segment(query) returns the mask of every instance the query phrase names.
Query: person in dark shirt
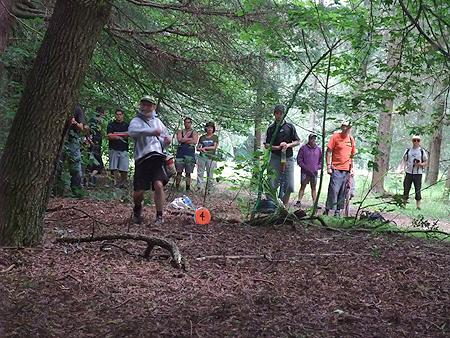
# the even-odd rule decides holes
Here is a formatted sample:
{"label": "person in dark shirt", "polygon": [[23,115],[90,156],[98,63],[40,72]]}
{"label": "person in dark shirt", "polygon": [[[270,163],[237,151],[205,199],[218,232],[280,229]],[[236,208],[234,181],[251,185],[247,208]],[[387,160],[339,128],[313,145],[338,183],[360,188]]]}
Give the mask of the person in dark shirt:
{"label": "person in dark shirt", "polygon": [[89,120],[88,124],[84,126],[87,138],[89,142],[89,148],[90,154],[88,164],[86,170],[89,180],[88,184],[89,184],[95,187],[97,183],[97,174],[101,174],[104,167],[103,163],[101,150],[102,144],[102,121],[105,115],[105,109],[102,107],[96,107],[96,117]]}
{"label": "person in dark shirt", "polygon": [[[276,128],[281,120],[281,125],[277,133],[270,149],[271,151],[269,163],[269,167],[273,171],[274,177],[269,178],[268,183],[271,189],[276,192],[278,188],[278,183],[282,173],[282,160],[285,161],[285,184],[283,198],[283,203],[287,206],[289,202],[290,195],[294,190],[294,170],[295,168],[293,156],[293,147],[298,146],[300,141],[295,128],[291,123],[282,120],[285,110],[282,105],[277,105],[274,110],[274,114],[275,120],[268,128],[264,145],[266,149],[269,149],[271,141],[275,133]],[[274,196],[269,196],[269,198],[273,198]]]}
{"label": "person in dark shirt", "polygon": [[127,176],[129,168],[128,138],[128,132],[129,124],[123,121],[124,113],[120,109],[115,112],[115,120],[109,123],[107,127],[107,134],[124,134],[120,136],[109,136],[109,169],[114,179],[115,186],[124,187],[127,180]]}

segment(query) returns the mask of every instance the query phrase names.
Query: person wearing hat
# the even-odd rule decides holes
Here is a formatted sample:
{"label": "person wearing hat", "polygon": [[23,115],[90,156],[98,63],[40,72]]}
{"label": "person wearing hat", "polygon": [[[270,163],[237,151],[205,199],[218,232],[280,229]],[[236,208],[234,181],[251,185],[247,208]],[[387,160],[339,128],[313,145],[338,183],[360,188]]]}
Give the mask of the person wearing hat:
{"label": "person wearing hat", "polygon": [[344,206],[345,199],[347,195],[348,183],[349,175],[353,175],[354,168],[353,157],[356,151],[354,138],[350,134],[352,125],[348,120],[341,123],[341,131],[332,135],[327,145],[326,158],[327,172],[330,176],[328,191],[324,214],[327,216],[330,210],[335,210],[335,216],[340,216],[340,211]]}
{"label": "person wearing hat", "polygon": [[317,197],[316,191],[316,187],[318,172],[321,168],[322,156],[322,151],[320,147],[316,144],[317,135],[311,133],[308,138],[308,142],[301,146],[298,152],[297,157],[297,163],[301,168],[301,186],[298,195],[298,200],[296,206],[301,207],[301,201],[303,197],[306,186],[309,183],[311,187],[311,194],[314,203]]}
{"label": "person wearing hat", "polygon": [[214,122],[207,122],[204,129],[206,133],[200,137],[196,148],[199,152],[197,172],[197,190],[200,190],[202,188],[204,181],[204,173],[206,168],[207,173],[207,177],[206,190],[211,193],[213,186],[213,179],[214,171],[216,167],[216,150],[218,146],[219,141],[218,136],[214,134],[216,129]]}
{"label": "person wearing hat", "polygon": [[[294,172],[295,166],[293,156],[293,147],[300,145],[300,140],[295,129],[294,125],[284,120],[283,117],[285,110],[282,105],[276,105],[274,111],[275,121],[267,128],[266,137],[264,145],[266,149],[270,149],[271,153],[270,154],[269,167],[275,176],[269,178],[268,183],[272,191],[276,192],[278,188],[278,183],[282,173],[282,153],[284,153],[286,157],[285,176],[285,182],[283,198],[283,204],[288,205],[291,193],[294,192]],[[278,124],[281,124],[277,133],[275,133]],[[271,148],[270,145],[273,138],[273,142]],[[276,196],[268,196],[270,199]]]}
{"label": "person wearing hat", "polygon": [[146,95],[141,98],[139,113],[131,120],[128,131],[129,136],[134,140],[134,148],[133,152],[135,161],[134,188],[133,201],[134,199],[133,220],[137,223],[142,222],[142,205],[145,191],[152,189],[154,192],[154,199],[156,207],[156,225],[163,223],[163,211],[165,196],[163,186],[169,181],[164,166],[164,162],[166,155],[163,151],[171,142],[171,138],[166,127],[155,114],[156,102],[152,96]]}
{"label": "person wearing hat", "polygon": [[403,207],[405,207],[407,201],[408,201],[411,185],[414,184],[415,194],[416,206],[420,211],[421,193],[422,178],[423,168],[426,166],[428,158],[426,153],[420,145],[421,137],[415,134],[411,139],[413,146],[406,149],[403,155],[403,160],[400,169],[400,173],[406,172],[403,184],[404,188],[404,192],[403,197],[404,203]]}

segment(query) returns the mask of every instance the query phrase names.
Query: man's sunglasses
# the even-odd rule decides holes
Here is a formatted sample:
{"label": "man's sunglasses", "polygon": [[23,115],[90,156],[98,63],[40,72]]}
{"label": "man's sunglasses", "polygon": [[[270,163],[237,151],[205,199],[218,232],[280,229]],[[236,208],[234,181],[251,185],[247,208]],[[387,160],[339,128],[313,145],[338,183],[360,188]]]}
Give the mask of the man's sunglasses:
{"label": "man's sunglasses", "polygon": [[414,139],[411,141],[416,142],[420,142],[420,140],[418,139]]}

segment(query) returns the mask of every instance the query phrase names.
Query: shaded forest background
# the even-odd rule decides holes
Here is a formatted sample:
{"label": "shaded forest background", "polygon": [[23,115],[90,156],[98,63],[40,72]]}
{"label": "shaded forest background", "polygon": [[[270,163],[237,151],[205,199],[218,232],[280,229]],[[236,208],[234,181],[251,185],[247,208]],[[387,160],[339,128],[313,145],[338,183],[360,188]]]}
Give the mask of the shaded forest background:
{"label": "shaded forest background", "polygon": [[[48,201],[53,171],[52,164],[59,151],[66,118],[71,115],[75,104],[81,105],[89,119],[97,106],[105,107],[111,120],[115,109],[124,109],[128,121],[134,116],[140,96],[149,92],[158,99],[157,113],[172,132],[181,128],[184,116],[192,116],[196,130],[209,120],[217,123],[223,156],[229,160],[252,160],[260,148],[264,131],[272,119],[273,106],[281,102],[288,108],[287,119],[295,124],[303,140],[311,131],[321,135],[322,148],[344,118],[354,121],[353,133],[358,147],[357,167],[372,173],[372,190],[384,193],[384,179],[396,168],[412,134],[424,136],[424,147],[430,155],[426,178],[429,185],[447,178],[450,154],[446,146],[449,49],[449,4],[444,1],[403,2],[365,1],[339,2],[243,1],[115,1],[108,3],[100,1],[6,1],[0,6],[0,95],[0,144],[2,151],[0,179],[0,232],[12,243],[32,244],[42,237],[43,212]],[[29,165],[10,159],[18,157],[25,160],[31,154]],[[42,171],[42,175],[28,179],[23,176]],[[24,186],[22,193],[13,187]],[[64,46],[71,52],[64,55]],[[449,194],[443,189],[443,197]]]}

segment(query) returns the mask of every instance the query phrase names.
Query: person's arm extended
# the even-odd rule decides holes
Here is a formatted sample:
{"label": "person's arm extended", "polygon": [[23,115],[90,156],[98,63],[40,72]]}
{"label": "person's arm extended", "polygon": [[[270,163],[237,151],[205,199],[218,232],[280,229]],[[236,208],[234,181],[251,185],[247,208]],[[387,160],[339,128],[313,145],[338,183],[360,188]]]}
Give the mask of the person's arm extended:
{"label": "person's arm extended", "polygon": [[157,137],[161,135],[162,131],[161,129],[157,127],[153,127],[153,128],[148,124],[138,118],[134,118],[130,123],[128,132],[129,136],[133,138],[149,136],[155,136]]}

